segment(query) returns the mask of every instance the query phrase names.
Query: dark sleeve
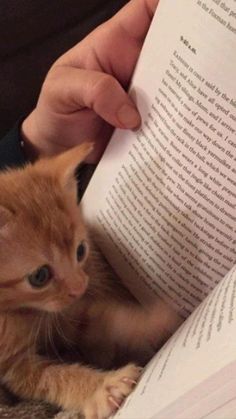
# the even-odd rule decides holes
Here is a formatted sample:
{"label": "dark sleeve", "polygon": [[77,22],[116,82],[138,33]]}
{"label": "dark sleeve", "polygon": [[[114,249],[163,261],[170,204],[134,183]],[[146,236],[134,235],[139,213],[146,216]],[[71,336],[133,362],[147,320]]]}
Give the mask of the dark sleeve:
{"label": "dark sleeve", "polygon": [[6,135],[0,142],[0,170],[1,170],[7,167],[14,167],[21,166],[28,162],[26,158],[25,158],[23,150],[21,146],[20,125],[21,127],[22,120],[20,120]]}

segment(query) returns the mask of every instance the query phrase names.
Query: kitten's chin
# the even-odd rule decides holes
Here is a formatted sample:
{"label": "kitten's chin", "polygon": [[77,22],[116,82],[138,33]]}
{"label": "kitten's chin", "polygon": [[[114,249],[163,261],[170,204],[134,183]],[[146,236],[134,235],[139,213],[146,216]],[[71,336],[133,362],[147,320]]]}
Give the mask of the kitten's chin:
{"label": "kitten's chin", "polygon": [[41,306],[40,311],[42,311],[50,313],[59,313],[65,310],[69,307],[71,306],[74,301],[73,299],[73,302],[71,301],[66,302],[62,301],[56,301],[48,302],[43,306]]}
{"label": "kitten's chin", "polygon": [[48,306],[44,309],[49,313],[60,313],[64,311],[64,310],[70,306],[69,304],[65,305],[57,303],[54,303],[47,305]]}

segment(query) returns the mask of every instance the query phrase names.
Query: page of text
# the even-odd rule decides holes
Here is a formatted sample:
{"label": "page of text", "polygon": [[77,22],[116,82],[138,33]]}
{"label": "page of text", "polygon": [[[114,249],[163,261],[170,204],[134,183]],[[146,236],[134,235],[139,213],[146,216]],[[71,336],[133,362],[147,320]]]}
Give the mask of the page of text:
{"label": "page of text", "polygon": [[[236,340],[235,336],[236,320],[236,267],[233,267],[226,277],[184,323],[181,327],[158,353],[146,368],[144,375],[135,390],[115,417],[122,419],[188,419],[213,418],[220,418],[220,411],[231,410],[231,406],[236,400],[235,390],[236,380]],[[232,417],[227,415],[222,417],[229,419]]]}
{"label": "page of text", "polygon": [[209,293],[232,266],[236,259],[236,87],[235,79],[236,69],[236,0],[185,0],[179,1],[161,0],[155,16],[134,75],[131,92],[139,107],[143,121],[142,128],[136,133],[117,130],[108,147],[83,200],[83,213],[96,232],[104,252],[114,268],[139,299],[147,301],[157,295],[171,302],[182,316],[187,317],[193,310]]}

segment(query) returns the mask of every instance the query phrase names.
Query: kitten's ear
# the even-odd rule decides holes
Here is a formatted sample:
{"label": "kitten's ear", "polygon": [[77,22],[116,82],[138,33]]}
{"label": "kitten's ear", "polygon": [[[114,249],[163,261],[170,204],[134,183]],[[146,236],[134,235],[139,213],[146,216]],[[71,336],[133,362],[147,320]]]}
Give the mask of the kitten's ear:
{"label": "kitten's ear", "polygon": [[70,189],[75,186],[75,172],[77,168],[85,159],[89,155],[93,149],[93,142],[86,142],[78,146],[74,147],[63,153],[51,159],[49,165],[54,174],[61,184],[63,188]]}
{"label": "kitten's ear", "polygon": [[0,206],[0,232],[12,219],[13,215],[10,210],[9,210],[5,207],[1,205]]}

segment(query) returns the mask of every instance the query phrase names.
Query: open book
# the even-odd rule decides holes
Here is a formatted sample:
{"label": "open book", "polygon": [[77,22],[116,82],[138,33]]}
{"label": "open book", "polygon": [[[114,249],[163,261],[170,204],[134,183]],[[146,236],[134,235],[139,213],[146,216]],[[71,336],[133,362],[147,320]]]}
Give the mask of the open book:
{"label": "open book", "polygon": [[236,0],[161,0],[143,48],[133,79],[130,91],[138,105],[143,121],[142,128],[136,132],[116,131],[92,179],[83,199],[82,206],[86,217],[103,239],[103,251],[110,263],[130,289],[143,304],[149,304],[157,295],[168,302],[186,320],[150,363],[137,387],[115,417],[123,419],[191,419],[209,418],[236,419],[236,270],[234,266],[236,258]]}

